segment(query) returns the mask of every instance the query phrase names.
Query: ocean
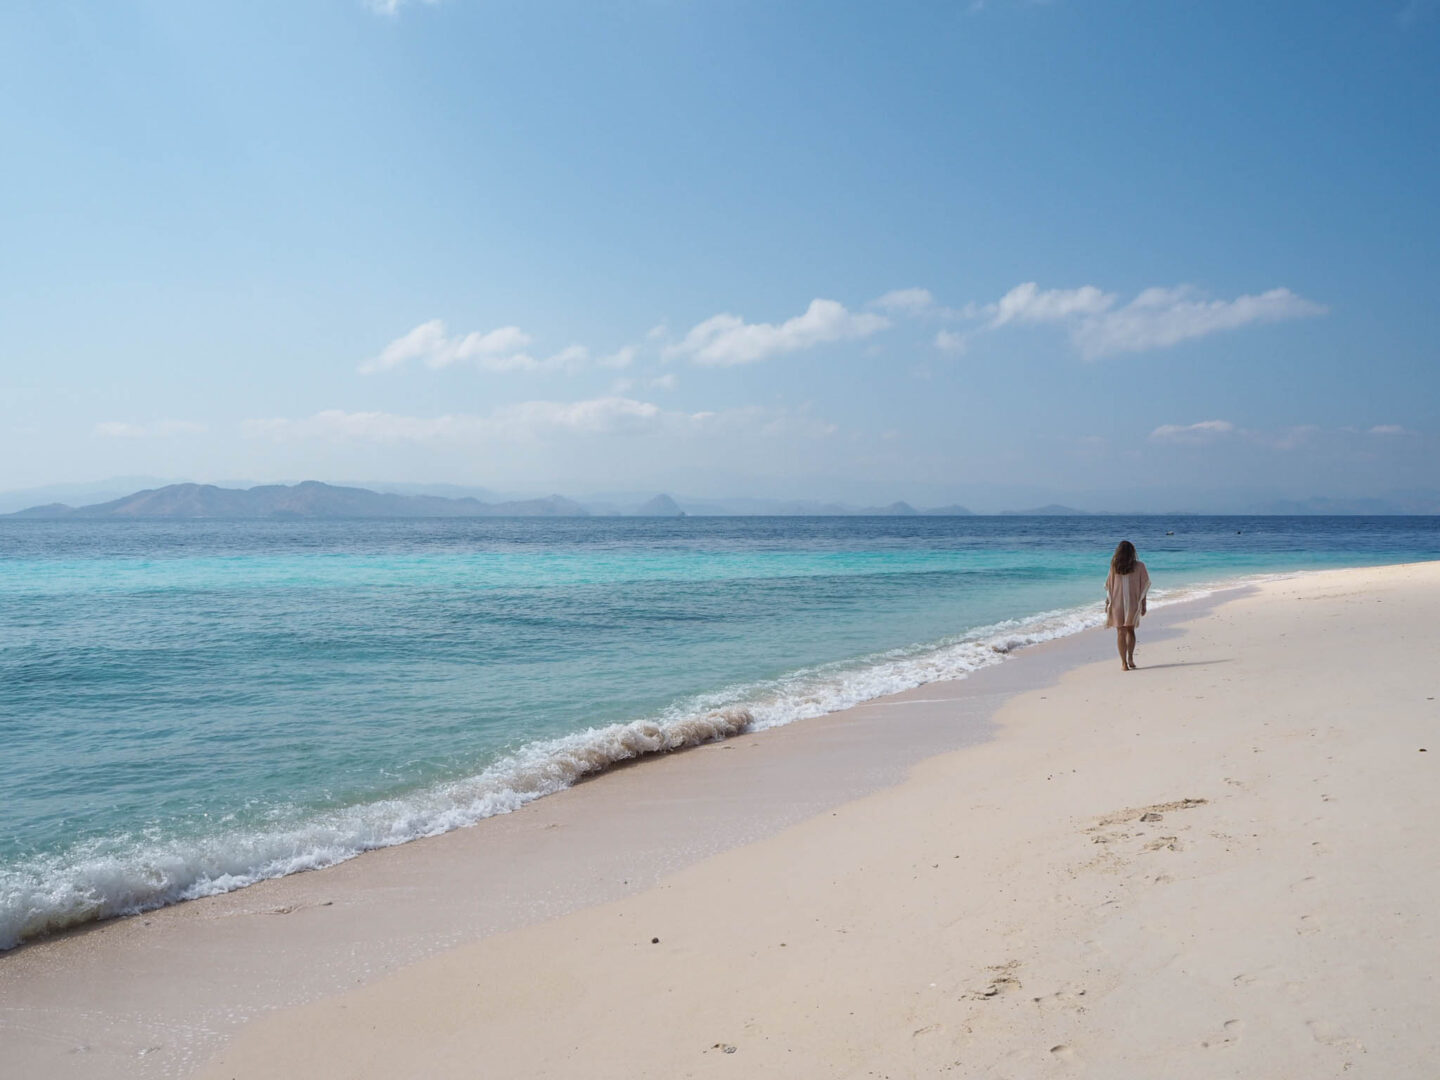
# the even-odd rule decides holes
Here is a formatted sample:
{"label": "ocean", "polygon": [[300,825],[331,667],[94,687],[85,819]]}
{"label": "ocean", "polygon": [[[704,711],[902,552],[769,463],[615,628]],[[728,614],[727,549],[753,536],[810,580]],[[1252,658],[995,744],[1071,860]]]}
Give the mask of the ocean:
{"label": "ocean", "polygon": [[1257,518],[1173,517],[497,519],[282,522],[5,521],[0,534],[0,949],[62,927],[232,889],[467,825],[548,794],[619,761],[816,715],[1002,661],[1017,648],[1098,625],[1107,560],[1118,538],[1134,540],[1163,603],[1244,579],[1310,569],[1440,558],[1440,518]]}

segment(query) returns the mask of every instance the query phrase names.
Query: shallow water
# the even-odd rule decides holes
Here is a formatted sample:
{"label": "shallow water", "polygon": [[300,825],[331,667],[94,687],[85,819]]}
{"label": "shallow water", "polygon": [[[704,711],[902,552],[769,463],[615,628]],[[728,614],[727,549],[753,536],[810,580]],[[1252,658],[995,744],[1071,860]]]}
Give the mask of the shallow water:
{"label": "shallow water", "polygon": [[515,519],[315,522],[0,522],[0,791],[0,947],[56,926],[226,889],[469,823],[558,789],[611,762],[752,727],[773,726],[1000,661],[1009,648],[1095,625],[1107,557],[1120,535],[1135,540],[1159,590],[1175,593],[1258,574],[1440,557],[1440,519],[1432,518],[1004,518]]}

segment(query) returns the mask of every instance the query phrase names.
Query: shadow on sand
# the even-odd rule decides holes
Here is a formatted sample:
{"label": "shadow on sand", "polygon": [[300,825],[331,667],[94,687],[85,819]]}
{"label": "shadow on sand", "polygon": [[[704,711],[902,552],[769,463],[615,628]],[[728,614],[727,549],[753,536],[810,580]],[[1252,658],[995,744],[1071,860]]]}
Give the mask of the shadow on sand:
{"label": "shadow on sand", "polygon": [[1135,670],[1155,670],[1159,669],[1220,664],[1232,662],[1231,658],[1221,658],[1223,659],[1176,662],[1159,664],[1139,665],[1137,663]]}

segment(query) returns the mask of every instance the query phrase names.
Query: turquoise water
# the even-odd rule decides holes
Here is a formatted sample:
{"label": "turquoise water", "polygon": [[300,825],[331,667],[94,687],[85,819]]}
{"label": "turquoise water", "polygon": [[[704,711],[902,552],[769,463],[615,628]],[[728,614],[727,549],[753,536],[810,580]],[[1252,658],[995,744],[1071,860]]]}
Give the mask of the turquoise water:
{"label": "turquoise water", "polygon": [[0,791],[0,947],[58,926],[228,889],[462,825],[511,809],[618,760],[751,728],[765,728],[1000,661],[1010,648],[1094,625],[1108,556],[1120,535],[1135,540],[1159,590],[1175,591],[1262,573],[1440,557],[1437,518],[595,519],[286,523],[0,522]]}

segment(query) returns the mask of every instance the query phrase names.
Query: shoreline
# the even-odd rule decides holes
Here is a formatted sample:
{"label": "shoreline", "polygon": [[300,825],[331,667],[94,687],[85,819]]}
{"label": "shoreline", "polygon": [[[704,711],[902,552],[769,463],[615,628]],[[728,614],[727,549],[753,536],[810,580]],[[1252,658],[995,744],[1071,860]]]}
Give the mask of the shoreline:
{"label": "shoreline", "polygon": [[[815,719],[936,682],[961,680],[1035,645],[1081,633],[1099,624],[1102,613],[1097,603],[1043,611],[1005,622],[982,625],[945,638],[833,662],[691,698],[652,716],[530,741],[474,773],[299,820],[274,833],[191,838],[187,846],[134,853],[116,866],[108,855],[74,867],[69,880],[46,880],[28,886],[30,898],[59,895],[96,877],[111,876],[98,903],[86,897],[83,906],[47,910],[18,927],[8,915],[0,924],[0,959],[9,951],[115,919],[147,914],[166,907],[253,887],[262,882],[329,868],[368,853],[448,833],[515,810],[612,770],[725,739],[758,735],[802,720]],[[1152,606],[1158,609],[1241,588],[1267,576],[1200,581],[1163,591]],[[251,850],[250,862],[205,868],[217,843],[222,852]]]}
{"label": "shoreline", "polygon": [[[557,931],[606,907],[665,895],[674,881],[724,862],[749,859],[789,837],[910,789],[937,761],[988,755],[1009,736],[991,717],[1112,659],[1109,634],[1081,633],[1026,649],[1019,657],[952,683],[934,683],[837,713],[771,730],[754,743],[744,735],[648,763],[644,770],[617,768],[477,827],[374,852],[323,871],[276,879],[235,892],[75,931],[0,956],[0,1028],[17,1060],[53,1076],[187,1076],[218,1048],[227,1067],[238,1045],[252,1051],[261,1032],[334,1003],[344,986],[363,993],[470,950]],[[1140,659],[1181,648],[1191,626],[1253,597],[1256,589],[1159,609],[1147,620]],[[1333,575],[1420,572],[1434,563],[1353,571],[1319,571],[1283,580],[1281,585]],[[148,1000],[134,1005],[123,990],[139,978]],[[504,881],[484,872],[498,864],[521,871]]]}

